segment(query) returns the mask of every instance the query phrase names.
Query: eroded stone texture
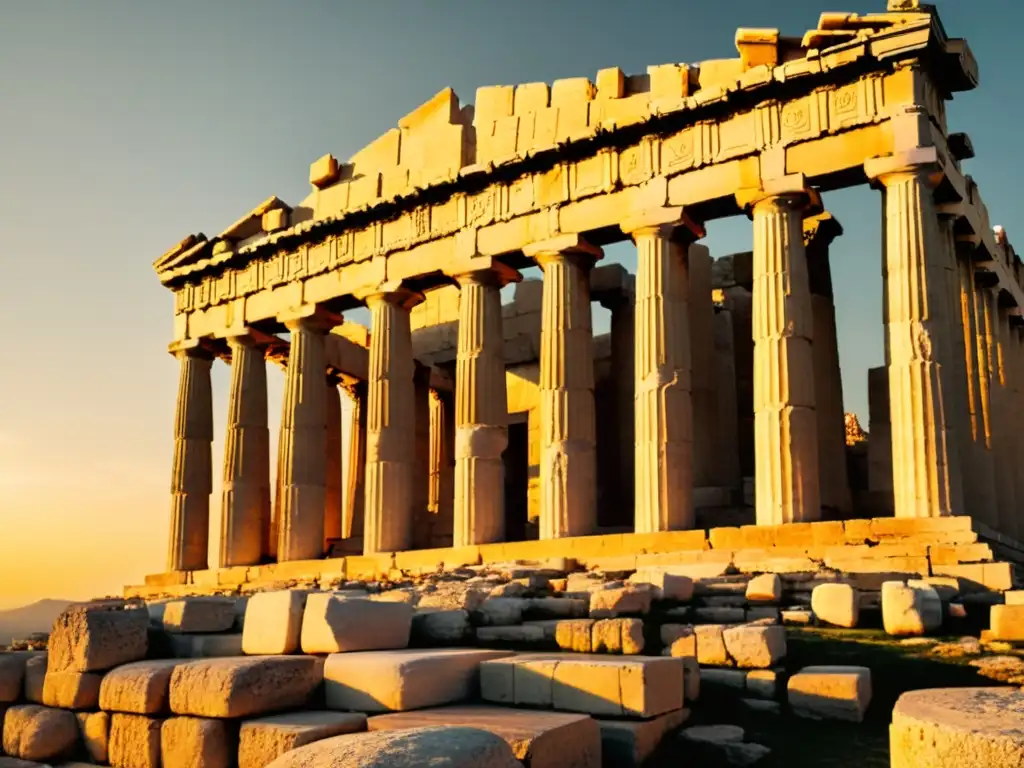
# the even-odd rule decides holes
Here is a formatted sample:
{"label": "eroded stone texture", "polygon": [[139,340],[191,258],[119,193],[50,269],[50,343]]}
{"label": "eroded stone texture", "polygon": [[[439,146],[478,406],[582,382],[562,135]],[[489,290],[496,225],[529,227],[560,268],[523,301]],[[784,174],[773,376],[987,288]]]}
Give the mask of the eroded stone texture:
{"label": "eroded stone texture", "polygon": [[161,746],[161,730],[162,720],[143,716],[117,713],[112,715],[110,728],[109,751],[110,764],[116,768],[160,768]]}
{"label": "eroded stone texture", "polygon": [[1024,734],[1020,725],[1024,720],[1024,695],[1017,688],[951,688],[910,691],[901,695],[894,708],[890,730],[891,768],[1007,768],[1024,764]]}
{"label": "eroded stone texture", "polygon": [[267,768],[419,768],[424,765],[435,764],[450,768],[519,768],[520,764],[506,742],[497,735],[478,729],[455,727],[428,727],[404,731],[343,735],[316,742],[286,753],[270,764]]}
{"label": "eroded stone texture", "polygon": [[357,651],[405,648],[409,642],[413,613],[412,606],[398,602],[386,602],[344,598],[342,593],[315,593],[308,596],[301,631],[301,647],[305,654],[324,654]]}
{"label": "eroded stone texture", "polygon": [[516,758],[531,768],[598,768],[601,764],[601,743],[600,730],[596,721],[584,715],[530,711],[483,705],[456,706],[377,716],[369,719],[368,726],[371,731],[398,730],[441,725],[475,728],[491,732],[505,740],[511,748]]}
{"label": "eroded stone texture", "polygon": [[788,700],[793,712],[798,716],[813,719],[831,719],[861,722],[870,703],[872,692],[870,668],[861,667],[824,666],[804,667],[800,672],[791,676],[788,683]]}
{"label": "eroded stone texture", "polygon": [[31,705],[19,705],[8,708],[3,719],[3,751],[9,755],[27,760],[49,761],[69,754],[79,740],[79,728],[75,715],[65,710]]}
{"label": "eroded stone texture", "polygon": [[943,609],[941,600],[936,590],[926,583],[914,581],[907,583],[892,581],[883,583],[881,592],[883,623],[886,632],[893,636],[914,635],[923,635],[936,630],[943,624]]}
{"label": "eroded stone texture", "polygon": [[821,622],[838,627],[851,628],[856,627],[859,619],[859,596],[857,591],[852,585],[839,583],[832,584],[818,584],[813,590],[811,596],[811,607],[815,618]]}
{"label": "eroded stone texture", "polygon": [[67,609],[55,621],[48,645],[48,671],[53,672],[83,672],[100,671],[144,658],[148,648],[148,614],[146,609],[77,605]]}
{"label": "eroded stone texture", "polygon": [[231,768],[236,762],[236,737],[234,724],[212,719],[192,717],[170,717],[162,723],[160,736],[161,752],[161,768]]}
{"label": "eroded stone texture", "polygon": [[247,657],[216,659],[186,662],[175,667],[171,677],[169,695],[170,710],[176,714],[204,717],[241,717],[304,705],[323,678],[323,660],[309,657]]}
{"label": "eroded stone texture", "polygon": [[22,695],[26,663],[32,654],[28,652],[9,652],[0,654],[0,704],[17,702]]}
{"label": "eroded stone texture", "polygon": [[360,713],[350,713],[312,711],[286,713],[243,722],[239,731],[238,768],[263,768],[285,753],[310,743],[335,736],[366,730],[367,717]]}
{"label": "eroded stone texture", "polygon": [[242,646],[244,653],[253,655],[293,653],[299,649],[301,628],[305,604],[308,592],[304,590],[281,590],[270,592],[260,592],[249,599],[246,609],[242,638]]}
{"label": "eroded stone texture", "polygon": [[103,677],[99,692],[99,705],[101,709],[113,712],[140,714],[156,714],[166,710],[171,676],[175,667],[182,662],[175,660],[150,660],[123,665],[112,670]]}
{"label": "eroded stone texture", "polygon": [[98,703],[101,683],[103,676],[98,674],[71,672],[48,672],[44,678],[43,693],[43,705],[51,707],[74,710],[88,710],[95,709]]}
{"label": "eroded stone texture", "polygon": [[77,716],[81,738],[86,755],[95,763],[107,763],[109,758],[110,714],[102,711],[91,713],[78,713]]}
{"label": "eroded stone texture", "polygon": [[206,597],[192,597],[167,602],[164,606],[161,623],[165,631],[180,633],[214,633],[225,632],[231,629],[235,620],[235,601],[230,599]]}

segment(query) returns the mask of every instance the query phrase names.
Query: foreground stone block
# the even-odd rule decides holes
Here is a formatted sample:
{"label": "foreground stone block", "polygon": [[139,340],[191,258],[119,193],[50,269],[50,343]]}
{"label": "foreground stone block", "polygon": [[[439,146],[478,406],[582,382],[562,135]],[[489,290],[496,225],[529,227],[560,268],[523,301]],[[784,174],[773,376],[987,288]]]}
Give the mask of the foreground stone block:
{"label": "foreground stone block", "polygon": [[823,666],[812,666],[803,669],[788,680],[788,698],[791,709],[798,716],[813,719],[829,719],[861,722],[870,703],[872,692],[870,669],[865,667]]}
{"label": "foreground stone block", "polygon": [[124,665],[116,668],[105,675],[101,684],[99,694],[99,707],[106,711],[136,714],[156,714],[167,710],[170,681],[174,669],[183,662],[175,660],[150,660]]}
{"label": "foreground stone block", "polygon": [[397,649],[408,647],[414,609],[410,605],[399,602],[385,602],[345,598],[328,594],[312,594],[307,597],[301,632],[301,650],[308,654],[324,654],[356,651]]}
{"label": "foreground stone block", "polygon": [[383,731],[374,733],[345,735],[322,740],[286,753],[270,764],[269,768],[420,768],[431,765],[447,768],[522,768],[505,740],[490,732],[476,729],[452,727],[430,727],[404,731]]}
{"label": "foreground stone block", "polygon": [[138,715],[122,714],[113,714],[111,720],[109,750],[110,764],[116,768],[160,768],[161,748],[161,720]]}
{"label": "foreground stone block", "polygon": [[17,702],[21,699],[23,690],[26,663],[34,654],[30,652],[6,652],[0,654],[0,704]]}
{"label": "foreground stone block", "polygon": [[782,583],[780,577],[776,574],[767,573],[753,577],[748,583],[745,594],[746,599],[750,602],[776,603],[782,599]]}
{"label": "foreground stone block", "polygon": [[340,735],[366,731],[367,717],[360,713],[310,711],[274,715],[242,723],[239,735],[238,768],[263,768],[284,753],[313,742]]}
{"label": "foreground stone block", "polygon": [[235,763],[236,754],[234,726],[223,721],[204,718],[184,717],[171,717],[163,722],[160,733],[161,755],[161,768],[231,768]]}
{"label": "foreground stone block", "polygon": [[227,598],[205,597],[191,597],[167,602],[163,607],[161,622],[164,631],[179,633],[209,633],[226,632],[232,629],[235,622],[235,601]]}
{"label": "foreground stone block", "polygon": [[591,632],[591,648],[594,653],[606,653],[632,655],[637,655],[643,652],[645,642],[643,633],[644,625],[641,619],[602,619],[595,622]]}
{"label": "foreground stone block", "polygon": [[901,695],[894,708],[890,733],[891,768],[1016,768],[1024,763],[1024,696],[1018,688],[954,688],[910,691]]}
{"label": "foreground stone block", "polygon": [[116,666],[145,658],[148,645],[148,612],[143,608],[118,608],[77,605],[67,609],[55,621],[48,645],[48,672],[87,672],[107,670]]}
{"label": "foreground stone block", "polygon": [[819,584],[813,590],[811,596],[811,609],[818,621],[828,625],[846,628],[855,628],[859,619],[859,598],[857,590],[852,585],[841,583],[831,584]]}
{"label": "foreground stone block", "polygon": [[78,713],[77,716],[80,733],[85,752],[89,759],[96,763],[108,763],[109,756],[110,714],[106,712],[96,712],[94,713]]}
{"label": "foreground stone block", "polygon": [[694,589],[694,584],[692,579],[685,575],[669,573],[662,569],[647,567],[638,569],[629,579],[630,583],[652,585],[654,592],[654,598],[660,600],[689,601],[692,597]]}
{"label": "foreground stone block", "polygon": [[50,761],[69,754],[78,742],[79,734],[78,722],[74,714],[65,710],[48,708],[35,705],[21,705],[8,708],[3,719],[3,733],[2,737],[3,751],[11,756],[27,760]]}
{"label": "foreground stone block", "polygon": [[990,627],[993,639],[1007,641],[1024,641],[1024,605],[993,605],[990,610]]}
{"label": "foreground stone block", "polygon": [[681,659],[637,656],[617,658],[584,654],[523,654],[518,656],[486,662],[481,665],[481,697],[490,702],[544,707],[589,714],[611,716],[651,717],[683,707],[683,664]]}
{"label": "foreground stone block", "polygon": [[397,730],[440,725],[461,726],[489,731],[505,740],[511,748],[516,758],[531,768],[599,768],[601,764],[601,739],[598,724],[588,716],[512,709],[485,705],[471,706],[455,706],[371,717],[367,725],[371,731]]}
{"label": "foreground stone block", "polygon": [[731,662],[725,645],[724,636],[724,625],[710,624],[708,625],[697,625],[693,627],[696,638],[696,649],[698,663],[703,666],[728,666]]}
{"label": "foreground stone block", "polygon": [[665,737],[682,726],[690,716],[689,709],[679,709],[651,719],[638,721],[616,720],[598,720],[601,737],[602,760],[604,765],[619,768],[639,768],[654,752]]}
{"label": "foreground stone block", "polygon": [[606,618],[624,615],[646,615],[650,610],[651,604],[654,593],[652,589],[646,589],[635,586],[607,588],[593,592],[590,597],[590,618]]}
{"label": "foreground stone block", "polygon": [[922,582],[911,582],[906,584],[898,581],[887,581],[882,584],[881,595],[884,630],[890,635],[897,636],[923,635],[934,631],[941,627],[943,619],[943,609],[941,599],[934,588]]}
{"label": "foreground stone block", "polygon": [[680,658],[697,658],[697,636],[693,625],[675,624],[663,624],[660,629],[660,638],[664,647],[662,655]]}
{"label": "foreground stone block", "polygon": [[323,678],[323,660],[307,657],[275,657],[244,657],[203,660],[183,663],[175,667],[172,673],[169,691],[170,708],[175,714],[205,717],[223,717],[236,718],[304,705]]}
{"label": "foreground stone block", "polygon": [[43,652],[28,659],[25,665],[24,691],[26,700],[33,703],[42,704],[43,700],[43,692],[48,663],[48,655]]}
{"label": "foreground stone block", "polygon": [[305,603],[309,592],[302,590],[282,590],[278,591],[258,593],[250,597],[246,610],[242,638],[243,653],[253,655],[288,654],[299,650],[301,628]]}
{"label": "foreground stone block", "polygon": [[786,656],[786,633],[784,628],[778,625],[764,626],[741,625],[736,627],[730,627],[723,630],[723,638],[731,663],[742,669],[767,669]]}
{"label": "foreground stone block", "polygon": [[94,709],[98,706],[100,688],[103,676],[98,674],[70,672],[47,672],[44,678],[43,695],[43,704],[50,707],[74,710],[89,710]]}
{"label": "foreground stone block", "polygon": [[439,649],[435,650],[400,650],[337,654],[328,655],[324,669],[324,688],[327,708],[366,712],[403,711],[463,701],[475,696],[478,686],[479,668],[482,662],[510,656],[508,651],[468,649]]}

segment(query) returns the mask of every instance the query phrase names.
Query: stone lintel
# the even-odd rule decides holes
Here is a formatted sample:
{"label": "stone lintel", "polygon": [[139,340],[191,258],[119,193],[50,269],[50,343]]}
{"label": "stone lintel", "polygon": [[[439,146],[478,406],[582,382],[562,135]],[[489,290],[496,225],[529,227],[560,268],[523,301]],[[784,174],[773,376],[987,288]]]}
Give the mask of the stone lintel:
{"label": "stone lintel", "polygon": [[587,257],[595,261],[603,258],[603,249],[588,242],[583,236],[576,234],[559,236],[527,245],[523,249],[524,255],[540,262],[543,258],[551,256],[576,256]]}
{"label": "stone lintel", "polygon": [[663,231],[666,235],[682,242],[689,243],[702,238],[707,234],[704,226],[690,217],[681,206],[653,208],[633,214],[619,224],[623,233],[631,236],[653,230]]}
{"label": "stone lintel", "polygon": [[889,156],[872,158],[864,161],[864,171],[869,180],[885,185],[887,177],[915,173],[924,174],[930,186],[934,188],[941,182],[945,174],[940,162],[937,149],[932,147],[921,147],[897,152]]}
{"label": "stone lintel", "polygon": [[341,315],[326,310],[323,306],[315,304],[307,304],[302,306],[288,309],[278,314],[276,319],[290,330],[294,330],[299,327],[310,327],[322,330],[326,332],[332,328],[342,324],[343,320]]}

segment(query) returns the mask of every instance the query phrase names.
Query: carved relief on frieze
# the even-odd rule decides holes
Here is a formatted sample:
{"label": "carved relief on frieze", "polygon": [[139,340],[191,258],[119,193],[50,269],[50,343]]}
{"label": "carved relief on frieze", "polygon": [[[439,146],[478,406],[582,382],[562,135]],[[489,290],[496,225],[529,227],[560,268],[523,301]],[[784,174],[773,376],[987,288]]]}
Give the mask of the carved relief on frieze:
{"label": "carved relief on frieze", "polygon": [[661,171],[665,174],[677,173],[697,166],[700,162],[702,151],[701,144],[702,126],[699,124],[683,130],[662,140],[661,145]]}
{"label": "carved relief on frieze", "polygon": [[623,150],[619,153],[619,180],[623,186],[629,186],[638,185],[650,179],[655,174],[655,159],[658,141],[648,136],[638,144]]}

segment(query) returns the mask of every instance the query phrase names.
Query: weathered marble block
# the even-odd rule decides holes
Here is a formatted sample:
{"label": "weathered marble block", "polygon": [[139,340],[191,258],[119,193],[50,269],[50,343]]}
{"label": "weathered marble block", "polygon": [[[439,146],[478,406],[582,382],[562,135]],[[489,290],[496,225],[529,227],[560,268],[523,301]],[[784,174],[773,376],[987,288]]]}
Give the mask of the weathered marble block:
{"label": "weathered marble block", "polygon": [[408,646],[414,610],[410,605],[398,602],[383,602],[360,599],[340,598],[331,593],[311,594],[307,598],[301,633],[302,652],[309,654],[323,654],[360,651],[400,649]]}
{"label": "weathered marble block", "polygon": [[207,597],[191,597],[167,602],[163,607],[161,622],[165,631],[179,633],[209,633],[226,632],[232,629],[235,622],[235,601],[227,598]]}
{"label": "weathered marble block", "polygon": [[48,671],[53,672],[82,672],[103,671],[119,665],[145,658],[148,645],[148,612],[143,608],[129,608],[85,605],[76,605],[67,609],[55,621],[48,645]]}
{"label": "weathered marble block", "polygon": [[161,750],[161,730],[162,720],[139,715],[117,713],[112,715],[110,728],[109,751],[110,764],[115,768],[160,768]]}
{"label": "weathered marble block", "polygon": [[77,713],[77,717],[82,740],[86,755],[95,763],[107,763],[109,759],[110,713],[101,711],[90,713]]}
{"label": "weathered marble block", "polygon": [[17,702],[21,699],[24,683],[26,662],[35,654],[31,652],[6,652],[0,654],[0,704]]}
{"label": "weathered marble block", "polygon": [[731,664],[744,669],[764,669],[772,666],[786,656],[786,630],[779,625],[764,626],[740,625],[723,629],[723,639]]}
{"label": "weathered marble block", "polygon": [[943,609],[941,599],[934,588],[920,581],[904,583],[899,581],[887,581],[882,584],[881,595],[884,630],[892,636],[925,635],[941,627],[943,620]]}
{"label": "weathered marble block", "polygon": [[364,714],[320,711],[309,711],[280,714],[243,722],[240,729],[238,755],[238,768],[263,768],[284,753],[310,743],[335,736],[367,730],[367,719]]}
{"label": "weathered marble block", "polygon": [[282,590],[277,591],[258,593],[250,597],[246,609],[242,640],[243,653],[251,655],[288,654],[299,650],[302,621],[308,590]]}
{"label": "weathered marble block", "polygon": [[845,666],[814,666],[804,668],[790,678],[788,685],[788,700],[793,712],[798,716],[813,719],[831,719],[861,722],[870,703],[872,692],[870,669],[865,667]]}
{"label": "weathered marble block", "polygon": [[170,717],[162,723],[160,736],[161,752],[161,768],[231,768],[236,764],[237,744],[237,726],[233,723],[213,719],[192,717]]}
{"label": "weathered marble block", "polygon": [[79,740],[78,722],[74,714],[68,711],[32,705],[19,705],[8,708],[3,719],[3,752],[20,759],[49,762],[70,754]]}
{"label": "weathered marble block", "polygon": [[814,587],[811,596],[811,608],[815,618],[823,624],[846,628],[853,628],[857,626],[860,606],[859,595],[856,589],[851,585],[843,583],[833,583],[831,584],[820,584]]}
{"label": "weathered marble block", "polygon": [[103,675],[91,673],[65,672],[47,672],[44,679],[43,692],[43,704],[50,707],[73,710],[91,710],[97,707],[99,699],[99,693]]}
{"label": "weathered marble block", "polygon": [[171,675],[169,698],[170,708],[175,714],[208,717],[234,718],[303,706],[323,678],[323,660],[310,657],[290,657],[267,656],[214,659],[187,662],[175,667]]}
{"label": "weathered marble block", "polygon": [[105,675],[101,684],[99,694],[99,705],[101,709],[113,712],[150,715],[166,711],[168,703],[168,698],[171,675],[176,667],[183,662],[175,660],[150,660],[123,665],[112,670]]}

